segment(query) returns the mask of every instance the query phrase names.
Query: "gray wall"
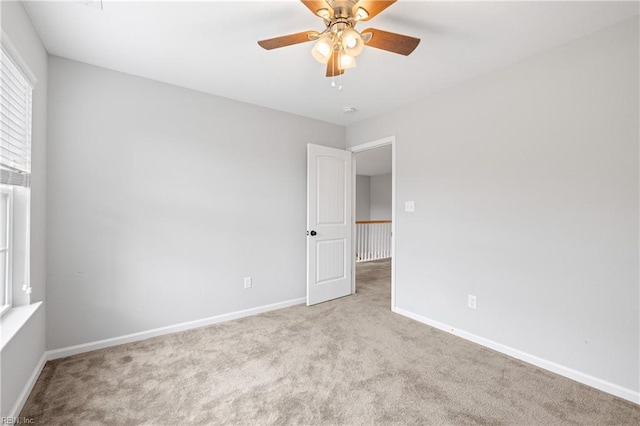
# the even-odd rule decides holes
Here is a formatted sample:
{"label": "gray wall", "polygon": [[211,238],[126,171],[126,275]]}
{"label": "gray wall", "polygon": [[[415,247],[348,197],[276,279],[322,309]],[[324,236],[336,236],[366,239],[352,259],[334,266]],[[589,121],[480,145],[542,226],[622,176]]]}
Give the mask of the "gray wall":
{"label": "gray wall", "polygon": [[386,174],[384,175],[370,176],[356,175],[356,220],[391,220],[392,196],[392,174]]}
{"label": "gray wall", "polygon": [[[32,289],[31,302],[45,301],[46,261],[45,243],[46,205],[46,173],[47,95],[47,54],[21,3],[17,2],[0,2],[1,14],[1,27],[38,81],[33,91],[32,108],[33,117],[32,126],[32,140],[31,243],[30,276]],[[45,319],[44,310],[42,306],[28,321],[8,344],[0,351],[0,369],[2,396],[0,402],[0,416],[7,416],[27,383],[28,378],[32,374],[44,352],[45,346]]]}
{"label": "gray wall", "polygon": [[390,174],[371,176],[370,181],[370,216],[371,220],[391,220],[392,216],[392,175]]}
{"label": "gray wall", "polygon": [[[638,255],[639,181],[638,153],[639,113],[638,22],[636,18],[431,96],[419,102],[376,118],[347,127],[349,147],[396,134],[396,184],[398,207],[396,229],[396,279],[397,307],[638,392],[640,349]],[[416,213],[404,213],[401,208],[406,200],[416,200]],[[467,294],[478,296],[478,310],[466,308]]]}
{"label": "gray wall", "polygon": [[371,207],[370,192],[370,182],[371,180],[369,176],[357,175],[356,178],[356,220],[361,221],[370,220],[370,211]]}
{"label": "gray wall", "polygon": [[[48,275],[47,348],[55,349],[304,297],[305,291],[306,143],[313,143],[345,148],[345,131],[343,127],[283,113],[50,56],[49,130]],[[243,290],[243,276],[253,276],[253,289]]]}

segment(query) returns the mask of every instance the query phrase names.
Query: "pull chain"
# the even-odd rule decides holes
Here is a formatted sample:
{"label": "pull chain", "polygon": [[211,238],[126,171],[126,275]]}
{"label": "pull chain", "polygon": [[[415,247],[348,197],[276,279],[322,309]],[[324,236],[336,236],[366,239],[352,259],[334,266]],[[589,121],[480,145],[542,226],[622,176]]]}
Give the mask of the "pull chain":
{"label": "pull chain", "polygon": [[[339,77],[337,88],[338,91],[342,91],[343,87],[342,82],[342,73]],[[335,76],[332,76],[332,81],[330,85],[332,88],[336,88],[336,85]]]}

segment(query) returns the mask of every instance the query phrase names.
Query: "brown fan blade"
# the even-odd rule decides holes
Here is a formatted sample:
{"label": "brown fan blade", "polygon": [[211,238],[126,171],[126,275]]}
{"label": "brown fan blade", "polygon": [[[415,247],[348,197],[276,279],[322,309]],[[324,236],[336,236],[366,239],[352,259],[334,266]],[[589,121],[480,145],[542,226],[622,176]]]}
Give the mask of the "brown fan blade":
{"label": "brown fan blade", "polygon": [[[354,16],[357,20],[362,21],[367,21],[371,19],[377,15],[397,1],[398,0],[359,0],[353,7],[352,11]],[[360,8],[364,9],[367,13],[367,17],[358,17],[358,9]]]}
{"label": "brown fan blade", "polygon": [[[334,14],[332,7],[328,4],[326,0],[301,0],[302,3],[317,16],[320,16],[326,19],[332,18]],[[318,14],[318,10],[319,11],[325,9],[329,14],[325,16]]]}
{"label": "brown fan blade", "polygon": [[327,68],[326,75],[328,77],[332,77],[343,74],[344,70],[339,68],[339,55],[338,51],[334,51],[327,64]]}
{"label": "brown fan blade", "polygon": [[372,33],[371,40],[366,43],[366,45],[391,52],[401,54],[407,56],[413,52],[420,42],[420,39],[408,36],[372,28],[361,31],[362,34]]}
{"label": "brown fan blade", "polygon": [[302,32],[278,37],[257,42],[263,48],[267,50],[278,48],[301,43],[311,41],[310,36],[313,37],[318,35],[318,32],[314,31],[305,31],[307,32]]}

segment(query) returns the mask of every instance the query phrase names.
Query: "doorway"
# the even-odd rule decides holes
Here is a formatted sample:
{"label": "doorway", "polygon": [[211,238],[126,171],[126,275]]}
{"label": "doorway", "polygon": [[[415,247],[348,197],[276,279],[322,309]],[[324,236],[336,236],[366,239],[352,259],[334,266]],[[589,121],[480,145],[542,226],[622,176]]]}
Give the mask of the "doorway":
{"label": "doorway", "polygon": [[[395,308],[395,135],[382,139],[355,146],[348,149],[354,154],[353,169],[353,189],[352,216],[354,218],[353,235],[355,261],[366,261],[391,258],[391,310]],[[354,266],[352,280],[352,293],[356,293],[357,281],[356,270]],[[362,192],[369,192],[369,197],[363,196]],[[357,235],[359,226],[361,233]],[[357,193],[360,185],[360,194]]]}

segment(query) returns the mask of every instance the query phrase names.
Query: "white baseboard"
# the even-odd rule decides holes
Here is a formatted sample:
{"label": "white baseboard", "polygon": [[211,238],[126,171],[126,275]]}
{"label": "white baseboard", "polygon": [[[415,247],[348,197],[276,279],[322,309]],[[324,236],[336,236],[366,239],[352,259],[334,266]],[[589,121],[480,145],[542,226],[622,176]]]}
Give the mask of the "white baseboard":
{"label": "white baseboard", "polygon": [[489,348],[528,363],[600,390],[640,405],[640,393],[623,387],[607,381],[570,368],[538,357],[519,350],[453,327],[448,325],[410,312],[397,307],[393,307],[394,312],[417,321]]}
{"label": "white baseboard", "polygon": [[52,360],[82,353],[105,348],[147,339],[153,337],[164,335],[197,328],[267,312],[285,308],[304,303],[306,302],[305,297],[263,306],[202,319],[154,329],[122,336],[102,340],[48,351],[46,353],[47,360]]}
{"label": "white baseboard", "polygon": [[39,377],[46,363],[47,359],[47,354],[48,353],[44,352],[41,357],[29,378],[13,407],[9,414],[9,418],[14,418],[18,417]]}

